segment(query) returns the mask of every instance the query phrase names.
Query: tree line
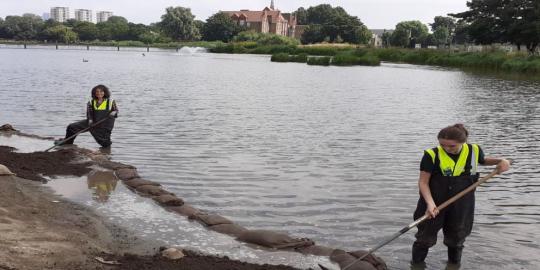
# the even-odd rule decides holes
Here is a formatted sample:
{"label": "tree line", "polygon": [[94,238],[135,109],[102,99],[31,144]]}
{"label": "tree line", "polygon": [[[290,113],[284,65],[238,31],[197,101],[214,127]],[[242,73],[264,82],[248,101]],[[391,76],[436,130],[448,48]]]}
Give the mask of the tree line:
{"label": "tree line", "polygon": [[[71,43],[79,41],[106,41],[113,40],[118,41],[127,40],[140,41],[146,43],[163,43],[175,41],[194,41],[198,40],[227,42],[231,41],[244,40],[248,37],[257,35],[244,33],[248,28],[239,25],[226,14],[219,12],[208,18],[205,22],[196,19],[189,8],[179,7],[167,7],[159,22],[148,25],[131,23],[121,16],[113,16],[105,22],[96,23],[75,21],[71,19],[63,23],[48,20],[44,21],[37,15],[27,14],[20,16],[8,16],[4,19],[0,18],[0,39],[35,40]],[[478,44],[509,43],[517,45],[519,50],[524,45],[530,53],[535,53],[540,41],[540,0],[475,0],[467,2],[468,10],[464,12],[435,17],[430,32],[428,26],[419,21],[406,21],[398,23],[393,31],[385,32],[382,36],[383,46],[412,47],[419,43],[423,48],[431,45],[440,46],[455,44]],[[306,26],[301,38],[303,44],[326,42],[339,43],[366,44],[370,41],[372,34],[358,17],[349,15],[342,7],[332,7],[328,3],[306,8],[301,7],[294,12],[298,24]]]}
{"label": "tree line", "polygon": [[[24,14],[20,16],[8,16],[4,19],[0,18],[0,39],[52,41],[53,42],[73,43],[79,41],[92,41],[96,40],[105,41],[113,40],[118,41],[129,40],[147,43],[160,43],[176,41],[195,41],[200,40],[229,42],[240,33],[247,30],[246,26],[240,26],[225,13],[219,12],[208,18],[205,22],[196,19],[189,8],[181,7],[167,7],[159,22],[148,25],[131,23],[121,16],[112,16],[105,22],[96,23],[79,21],[70,19],[62,23],[50,19],[45,21],[35,14]],[[313,43],[326,41],[331,42],[368,43],[372,35],[365,25],[355,16],[351,16],[341,7],[333,7],[329,5],[320,5],[306,9],[301,8],[295,13],[300,17],[305,16],[308,26],[302,38],[303,43]]]}
{"label": "tree line", "polygon": [[398,23],[393,32],[387,32],[383,34],[382,39],[385,46],[411,47],[415,44],[420,44],[424,47],[431,45],[439,46],[453,44],[481,44],[508,43],[516,45],[520,51],[521,46],[525,46],[530,54],[535,53],[540,41],[540,0],[475,0],[467,2],[468,10],[460,13],[448,14],[450,16],[438,16],[434,18],[434,22],[430,24],[432,33],[428,32],[427,26],[418,21],[407,21]]}

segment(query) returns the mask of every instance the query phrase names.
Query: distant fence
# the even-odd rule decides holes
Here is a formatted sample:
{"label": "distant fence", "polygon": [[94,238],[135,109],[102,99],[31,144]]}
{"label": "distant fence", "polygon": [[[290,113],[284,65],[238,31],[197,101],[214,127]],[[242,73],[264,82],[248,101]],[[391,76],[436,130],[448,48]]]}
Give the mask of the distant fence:
{"label": "distant fence", "polygon": [[[106,46],[84,45],[47,44],[0,44],[0,49],[4,48],[15,49],[35,49],[58,50],[77,50],[84,51],[82,50],[105,51],[117,51],[140,52],[142,53],[147,52],[178,52],[184,49],[184,50],[188,47],[164,48],[159,48],[147,46],[148,47],[141,47],[119,46]],[[197,47],[195,52],[205,52],[206,49]],[[194,49],[190,47],[190,52]]]}

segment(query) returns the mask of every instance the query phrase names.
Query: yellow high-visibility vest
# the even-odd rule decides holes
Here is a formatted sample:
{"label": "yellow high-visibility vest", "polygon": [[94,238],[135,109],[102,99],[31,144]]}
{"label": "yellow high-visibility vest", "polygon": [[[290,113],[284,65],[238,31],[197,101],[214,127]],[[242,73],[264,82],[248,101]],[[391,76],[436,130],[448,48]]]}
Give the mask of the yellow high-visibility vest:
{"label": "yellow high-visibility vest", "polygon": [[[437,152],[439,160],[441,172],[442,172],[443,176],[460,176],[465,170],[466,162],[470,153],[472,155],[470,161],[471,169],[470,173],[472,175],[476,174],[478,165],[479,153],[479,147],[475,144],[471,144],[472,152],[468,144],[466,143],[462,145],[462,149],[456,163],[444,150],[442,146],[437,146],[438,151]],[[436,152],[432,149],[425,150],[431,157],[434,164],[435,164]]]}
{"label": "yellow high-visibility vest", "polygon": [[[98,106],[97,105],[97,100],[93,99],[92,101],[92,105],[94,110],[106,110],[110,111],[112,109],[112,105],[114,102],[114,100],[112,100],[104,99],[102,103]],[[107,105],[108,103],[108,107]]]}

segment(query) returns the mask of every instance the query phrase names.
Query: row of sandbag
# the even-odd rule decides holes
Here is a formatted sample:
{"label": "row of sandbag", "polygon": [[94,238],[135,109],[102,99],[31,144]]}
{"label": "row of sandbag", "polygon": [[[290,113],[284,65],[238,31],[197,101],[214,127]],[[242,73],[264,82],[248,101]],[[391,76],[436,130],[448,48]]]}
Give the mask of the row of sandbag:
{"label": "row of sandbag", "polygon": [[[153,181],[142,179],[138,174],[136,169],[130,166],[116,166],[115,175],[130,189],[143,196],[150,197],[159,204],[168,210],[187,217],[200,223],[208,229],[234,237],[239,241],[247,243],[275,249],[285,249],[318,256],[329,256],[332,261],[338,263],[342,268],[348,265],[358,258],[365,254],[365,251],[347,252],[341,250],[314,244],[312,240],[305,238],[294,238],[286,234],[265,230],[249,230],[220,215],[205,212],[195,208],[186,203],[174,194],[163,189],[160,184]],[[386,264],[378,256],[370,255],[363,260],[346,269],[355,270],[378,270],[387,269]]]}

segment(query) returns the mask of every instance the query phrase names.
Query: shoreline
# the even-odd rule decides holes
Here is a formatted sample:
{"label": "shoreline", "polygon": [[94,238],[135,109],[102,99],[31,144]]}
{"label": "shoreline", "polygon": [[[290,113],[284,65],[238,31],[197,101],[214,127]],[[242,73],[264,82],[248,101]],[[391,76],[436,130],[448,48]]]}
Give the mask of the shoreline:
{"label": "shoreline", "polygon": [[[130,233],[128,229],[107,222],[88,208],[69,201],[59,195],[53,194],[52,190],[38,182],[13,176],[0,176],[0,215],[0,231],[2,236],[0,240],[0,269],[165,269],[247,269],[292,270],[296,268],[285,266],[263,265],[251,264],[220,257],[200,254],[193,251],[185,250],[186,257],[179,260],[170,260],[160,255],[161,243],[157,241],[143,240]],[[111,265],[106,262],[118,262],[120,265]],[[103,258],[103,263],[97,260]]]}
{"label": "shoreline", "polygon": [[[511,79],[529,79],[538,80],[540,73],[540,60],[535,56],[526,55],[526,52],[507,53],[500,51],[475,52],[459,51],[455,52],[447,49],[411,49],[394,47],[386,48],[376,48],[349,46],[336,46],[332,44],[318,44],[314,46],[304,45],[300,46],[280,45],[256,45],[252,48],[254,42],[221,43],[215,42],[194,42],[162,44],[133,44],[129,42],[106,42],[99,44],[58,44],[34,42],[8,42],[0,40],[0,49],[32,49],[49,48],[56,50],[103,51],[119,51],[145,53],[165,51],[178,51],[184,47],[193,48],[204,48],[208,53],[217,54],[243,54],[264,55],[274,58],[286,54],[288,58],[275,62],[292,63],[299,63],[296,59],[303,54],[307,54],[307,60],[300,62],[312,65],[345,67],[350,66],[380,66],[380,63],[405,64],[443,68],[454,68],[462,71],[509,77]],[[89,47],[111,48],[98,50]]]}
{"label": "shoreline", "polygon": [[[163,188],[159,183],[142,178],[133,166],[113,161],[104,153],[70,145],[61,147],[57,151],[22,153],[15,152],[15,148],[8,146],[0,146],[0,163],[27,180],[13,176],[2,176],[9,178],[20,179],[16,183],[30,182],[32,180],[47,183],[45,176],[53,177],[58,175],[93,176],[93,181],[102,182],[107,179],[122,183],[137,196],[149,198],[165,210],[174,213],[180,218],[187,218],[200,224],[206,229],[233,237],[237,241],[275,251],[292,252],[326,258],[342,267],[362,256],[366,251],[361,250],[348,252],[330,247],[319,245],[307,238],[298,238],[276,231],[248,229],[220,215],[195,208],[187,203],[181,198]],[[135,252],[138,256],[151,254],[151,258],[145,257],[140,260],[150,260],[152,265],[156,261],[160,262],[160,268],[144,268],[148,269],[166,269],[161,263],[164,259],[158,255],[159,244],[152,242],[142,244],[146,247],[140,250],[136,234],[132,241],[110,237],[112,231],[105,228],[103,218],[97,217],[89,207],[76,206],[79,212],[75,213],[68,208],[61,208],[52,214],[55,218],[49,219],[42,217],[40,224],[47,224],[45,231],[72,231],[83,235],[83,238],[100,240],[91,247],[83,247],[91,250],[90,254],[95,257],[99,252],[113,255],[116,260],[122,261],[124,254]],[[12,198],[17,192],[5,193],[0,200],[5,204],[12,200],[20,202],[14,205],[26,206],[26,201],[31,202],[30,198],[38,198],[40,202],[31,206],[38,209],[33,212],[39,213],[49,209],[56,210],[55,206],[67,201],[47,192],[41,194],[34,190],[28,198]],[[208,256],[197,264],[215,263],[216,260],[224,264],[223,268],[215,266],[201,269],[258,269],[285,270],[297,268],[281,265],[261,265],[231,260],[227,257]],[[358,263],[363,265],[357,270],[380,270],[387,269],[385,262],[375,255],[370,255]],[[29,136],[39,139],[45,139],[38,136],[25,134],[15,130],[11,125],[5,124],[0,129],[3,135]],[[72,220],[71,224],[61,223],[66,227],[59,230],[51,230],[57,224],[44,222],[44,221]],[[20,216],[19,224],[32,223],[31,214]],[[127,245],[120,248],[114,247],[108,251],[106,247],[127,241]],[[187,258],[205,256],[187,250]],[[87,226],[83,228],[70,226],[77,225],[81,222],[76,216],[81,217]],[[174,265],[187,263],[186,259],[171,261],[168,263]],[[20,211],[7,211],[17,216]],[[88,261],[87,257],[79,255],[82,260]],[[126,230],[122,235],[132,235]],[[8,187],[9,180],[3,179]],[[16,235],[25,234],[24,230]],[[20,187],[25,185],[10,184]],[[81,214],[82,210],[89,215]],[[83,243],[91,243],[89,239]],[[77,248],[82,243],[76,243]],[[122,253],[116,252],[122,249]],[[96,166],[101,169],[95,170]]]}

